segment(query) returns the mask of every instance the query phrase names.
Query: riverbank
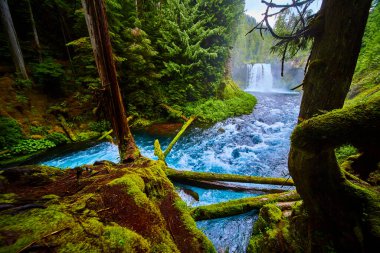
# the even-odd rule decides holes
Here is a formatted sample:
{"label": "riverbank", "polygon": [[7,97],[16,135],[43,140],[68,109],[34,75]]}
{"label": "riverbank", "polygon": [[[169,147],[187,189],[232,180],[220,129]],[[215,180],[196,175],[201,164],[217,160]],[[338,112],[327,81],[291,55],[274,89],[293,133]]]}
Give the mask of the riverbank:
{"label": "riverbank", "polygon": [[[0,98],[1,109],[0,114],[0,131],[2,135],[0,139],[0,166],[4,167],[14,164],[20,164],[34,157],[39,156],[52,149],[63,145],[81,143],[101,139],[112,141],[112,133],[110,123],[103,119],[104,115],[100,111],[99,106],[87,95],[76,92],[71,96],[54,100],[37,90],[19,89],[16,81],[8,77],[2,77],[0,81],[1,92],[10,96]],[[144,131],[161,135],[173,135],[182,125],[183,120],[181,117],[197,116],[197,124],[208,125],[231,117],[251,113],[256,103],[255,97],[240,90],[238,86],[231,80],[226,80],[215,98],[189,103],[183,106],[166,106],[166,109],[160,107],[162,118],[147,118],[143,115],[130,117],[129,122],[133,131]],[[18,102],[21,98],[25,103]]]}

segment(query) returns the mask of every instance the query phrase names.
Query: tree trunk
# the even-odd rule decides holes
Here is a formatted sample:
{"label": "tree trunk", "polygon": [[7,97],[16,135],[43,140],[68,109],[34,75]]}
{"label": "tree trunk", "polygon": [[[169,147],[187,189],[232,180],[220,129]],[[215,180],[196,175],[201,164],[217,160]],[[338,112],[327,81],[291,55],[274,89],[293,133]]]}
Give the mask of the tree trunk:
{"label": "tree trunk", "polygon": [[3,26],[8,36],[11,52],[12,56],[17,72],[20,72],[22,76],[24,79],[28,79],[28,77],[22,53],[17,36],[13,23],[7,0],[0,0],[0,8],[1,20],[3,24]]}
{"label": "tree trunk", "polygon": [[[365,206],[368,199],[363,192],[354,187],[345,180],[337,164],[333,148],[325,148],[321,145],[314,144],[313,151],[297,147],[292,144],[289,156],[289,171],[303,200],[306,207],[310,212],[310,216],[314,218],[315,223],[332,242],[337,252],[359,252],[368,251],[376,242],[370,232],[370,222],[362,216],[366,211]],[[321,29],[315,37],[309,67],[303,83],[304,91],[299,117],[300,122],[327,111],[342,107],[351,82],[361,45],[361,41],[368,16],[371,0],[324,0],[319,14]],[[314,245],[316,249],[319,245]]]}
{"label": "tree trunk", "polygon": [[105,91],[105,95],[109,117],[118,141],[119,151],[122,162],[129,162],[134,160],[140,156],[140,154],[133,137],[130,131],[127,119],[117,78],[115,63],[113,57],[111,43],[108,31],[108,23],[106,17],[104,4],[103,0],[82,0],[82,4],[85,11],[85,17],[93,49],[95,60],[102,84]]}
{"label": "tree trunk", "polygon": [[33,33],[34,37],[34,40],[36,44],[38,50],[41,56],[40,49],[41,51],[40,39],[39,41],[36,25],[36,21],[35,23],[33,14],[32,5],[30,4],[30,0],[26,1],[28,2],[28,7],[30,15],[30,21],[32,24]]}

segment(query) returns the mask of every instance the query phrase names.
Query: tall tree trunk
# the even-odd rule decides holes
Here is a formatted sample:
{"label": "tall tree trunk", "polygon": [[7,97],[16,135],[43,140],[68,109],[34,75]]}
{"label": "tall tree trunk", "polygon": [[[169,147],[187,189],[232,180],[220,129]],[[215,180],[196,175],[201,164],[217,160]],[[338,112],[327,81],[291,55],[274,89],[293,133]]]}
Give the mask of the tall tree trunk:
{"label": "tall tree trunk", "polygon": [[3,24],[5,30],[8,36],[11,52],[14,63],[17,71],[21,74],[24,79],[28,79],[27,71],[26,70],[24,60],[22,53],[17,36],[13,23],[12,17],[9,8],[7,0],[0,0],[0,8],[1,20]]}
{"label": "tall tree trunk", "polygon": [[42,62],[41,47],[38,34],[37,31],[34,17],[32,7],[30,1],[31,0],[27,0],[28,7],[30,15],[31,22],[33,31],[34,38],[36,45],[39,57],[39,61]]}
{"label": "tall tree trunk", "polygon": [[[334,149],[330,148],[315,147],[316,151],[310,152],[292,145],[289,157],[289,171],[294,180],[296,187],[312,217],[320,227],[330,238],[338,252],[368,252],[371,244],[375,244],[375,240],[370,232],[370,221],[364,217],[367,198],[365,192],[357,189],[345,180],[336,161]],[[351,83],[361,45],[361,41],[368,16],[371,0],[324,0],[319,15],[319,23],[321,30],[315,37],[309,67],[303,83],[304,91],[299,117],[300,122],[327,111],[342,107]],[[314,249],[318,249],[318,245],[314,245]]]}
{"label": "tall tree trunk", "polygon": [[95,60],[105,94],[108,112],[115,133],[118,141],[120,157],[122,162],[127,162],[135,160],[140,154],[129,128],[127,119],[117,78],[115,63],[113,57],[111,43],[108,31],[108,24],[103,0],[82,0],[82,4],[85,11],[85,17],[93,49]]}

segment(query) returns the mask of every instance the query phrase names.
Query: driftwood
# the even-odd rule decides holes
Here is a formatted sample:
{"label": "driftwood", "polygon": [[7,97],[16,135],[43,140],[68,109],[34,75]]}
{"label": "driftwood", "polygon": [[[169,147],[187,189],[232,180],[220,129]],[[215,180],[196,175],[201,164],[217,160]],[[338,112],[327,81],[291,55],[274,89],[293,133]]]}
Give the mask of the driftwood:
{"label": "driftwood", "polygon": [[293,186],[294,184],[292,179],[280,178],[259,177],[255,176],[249,176],[230,174],[226,174],[212,173],[202,172],[182,171],[171,169],[170,168],[165,171],[167,175],[170,179],[175,181],[184,180],[210,181],[222,181],[235,182],[252,183],[263,184],[280,185]]}
{"label": "driftwood", "polygon": [[160,160],[165,161],[165,160],[167,156],[170,152],[173,147],[185,131],[196,118],[195,116],[191,116],[189,120],[183,125],[181,129],[178,133],[170,143],[164,152],[162,151],[161,146],[158,140],[155,140],[154,147],[154,153],[159,159]]}
{"label": "driftwood", "polygon": [[197,221],[210,219],[221,218],[236,215],[248,212],[254,209],[258,209],[266,204],[276,202],[293,201],[301,199],[299,195],[296,191],[288,191],[290,192],[283,193],[263,195],[256,197],[245,198],[204,206],[197,207],[191,210],[191,216]]}

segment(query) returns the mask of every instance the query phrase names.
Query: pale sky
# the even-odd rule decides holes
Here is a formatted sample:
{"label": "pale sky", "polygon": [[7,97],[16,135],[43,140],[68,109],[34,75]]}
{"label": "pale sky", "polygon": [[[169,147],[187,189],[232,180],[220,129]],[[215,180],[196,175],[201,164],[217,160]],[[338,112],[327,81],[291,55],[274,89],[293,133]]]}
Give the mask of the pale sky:
{"label": "pale sky", "polygon": [[[245,13],[255,18],[257,22],[261,21],[263,17],[262,13],[264,13],[266,9],[266,5],[262,3],[261,4],[261,0],[245,0]],[[314,11],[318,10],[322,1],[323,0],[316,0],[311,6],[311,7]],[[273,0],[273,3],[282,4],[290,3],[293,1],[289,0]],[[275,17],[271,17],[269,21],[271,25],[274,25],[275,19]]]}

